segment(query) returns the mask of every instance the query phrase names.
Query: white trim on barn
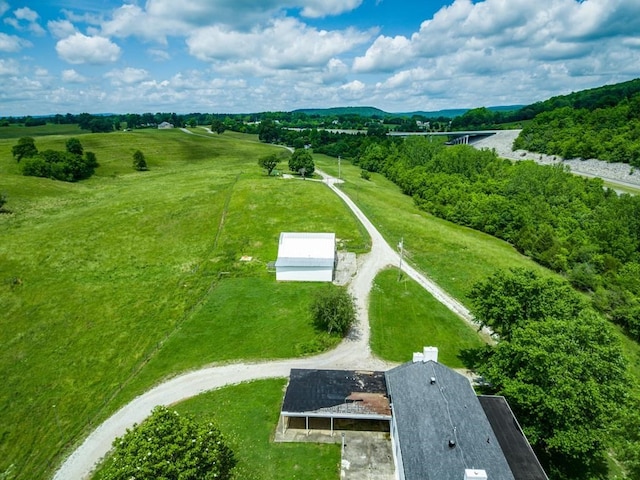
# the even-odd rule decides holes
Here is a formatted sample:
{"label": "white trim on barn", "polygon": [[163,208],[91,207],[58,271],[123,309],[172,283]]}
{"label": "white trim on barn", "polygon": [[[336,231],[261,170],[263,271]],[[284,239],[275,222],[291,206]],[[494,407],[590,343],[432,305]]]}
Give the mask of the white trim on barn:
{"label": "white trim on barn", "polygon": [[275,263],[277,281],[312,281],[329,282],[333,281],[334,271],[336,260],[336,245],[334,233],[298,233],[284,232],[280,234],[278,253],[278,257]]}

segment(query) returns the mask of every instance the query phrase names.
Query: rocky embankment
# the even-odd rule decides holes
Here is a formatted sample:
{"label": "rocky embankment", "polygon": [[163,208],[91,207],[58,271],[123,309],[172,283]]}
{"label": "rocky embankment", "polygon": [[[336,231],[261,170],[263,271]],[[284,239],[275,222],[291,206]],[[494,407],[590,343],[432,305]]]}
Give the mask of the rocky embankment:
{"label": "rocky embankment", "polygon": [[513,142],[521,130],[505,130],[473,143],[473,146],[480,149],[484,148],[495,149],[500,157],[516,160],[532,160],[540,164],[552,165],[560,163],[569,167],[573,173],[590,177],[598,177],[611,182],[636,188],[640,186],[640,171],[636,171],[627,164],[619,163],[611,163],[595,159],[584,160],[580,159],[563,159],[558,157],[521,150],[512,151]]}

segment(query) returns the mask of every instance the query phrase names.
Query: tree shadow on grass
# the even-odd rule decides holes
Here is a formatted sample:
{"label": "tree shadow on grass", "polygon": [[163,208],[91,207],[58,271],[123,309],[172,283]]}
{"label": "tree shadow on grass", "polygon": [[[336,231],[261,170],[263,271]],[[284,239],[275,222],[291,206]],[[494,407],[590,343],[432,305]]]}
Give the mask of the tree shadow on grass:
{"label": "tree shadow on grass", "polygon": [[468,370],[477,370],[480,366],[486,362],[493,352],[493,348],[488,345],[471,348],[461,350],[457,356]]}

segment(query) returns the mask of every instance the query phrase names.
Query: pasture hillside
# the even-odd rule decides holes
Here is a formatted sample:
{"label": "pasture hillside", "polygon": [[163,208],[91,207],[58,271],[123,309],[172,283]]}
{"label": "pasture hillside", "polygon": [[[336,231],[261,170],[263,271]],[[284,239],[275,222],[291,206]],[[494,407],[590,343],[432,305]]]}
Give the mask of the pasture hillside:
{"label": "pasture hillside", "polygon": [[[17,139],[0,140],[0,191],[7,194],[9,214],[0,215],[0,326],[3,349],[0,355],[3,383],[0,389],[0,477],[23,479],[46,479],[69,449],[119,405],[163,377],[211,362],[233,359],[280,358],[332,344],[312,328],[307,308],[317,285],[277,284],[265,266],[276,257],[278,236],[281,231],[312,230],[335,231],[346,249],[366,251],[369,239],[336,196],[320,183],[283,180],[263,175],[255,161],[274,149],[243,135],[188,135],[179,131],[142,131],[81,135],[83,147],[96,153],[100,166],[92,179],[74,184],[22,176],[10,152]],[[58,135],[36,138],[36,147],[62,149],[68,136]],[[144,151],[150,172],[135,172],[131,164],[134,150]],[[147,375],[138,375],[148,363],[154,366]],[[242,256],[252,257],[250,262],[240,262]]]}

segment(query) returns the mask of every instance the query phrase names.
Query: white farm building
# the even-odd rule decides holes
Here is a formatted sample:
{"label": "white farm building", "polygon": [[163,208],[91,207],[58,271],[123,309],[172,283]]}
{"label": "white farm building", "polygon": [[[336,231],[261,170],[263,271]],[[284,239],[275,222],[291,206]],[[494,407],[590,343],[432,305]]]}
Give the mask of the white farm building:
{"label": "white farm building", "polygon": [[277,281],[308,281],[331,282],[333,278],[336,261],[336,242],[334,233],[298,233],[282,232],[279,241],[278,256],[275,264]]}

